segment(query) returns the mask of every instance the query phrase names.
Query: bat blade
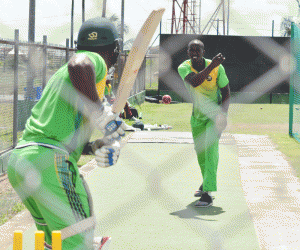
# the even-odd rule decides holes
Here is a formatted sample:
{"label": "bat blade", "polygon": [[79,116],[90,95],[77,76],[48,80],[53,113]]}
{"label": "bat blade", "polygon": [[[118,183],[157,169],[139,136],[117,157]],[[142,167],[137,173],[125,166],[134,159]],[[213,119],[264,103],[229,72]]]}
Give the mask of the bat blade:
{"label": "bat blade", "polygon": [[147,19],[144,23],[135,40],[128,56],[127,62],[126,62],[120,82],[117,92],[115,101],[112,107],[112,110],[114,113],[118,113],[122,111],[130,94],[130,92],[133,86],[139,70],[146,54],[148,47],[162,17],[165,10],[166,9],[162,8],[157,10],[153,10]]}

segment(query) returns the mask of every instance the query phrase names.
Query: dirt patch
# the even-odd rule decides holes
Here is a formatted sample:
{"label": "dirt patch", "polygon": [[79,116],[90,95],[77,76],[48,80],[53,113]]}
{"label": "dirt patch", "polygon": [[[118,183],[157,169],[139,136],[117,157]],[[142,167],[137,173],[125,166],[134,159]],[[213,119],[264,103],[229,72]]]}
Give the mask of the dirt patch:
{"label": "dirt patch", "polygon": [[[5,174],[0,177],[0,218],[2,218],[4,216],[10,218],[16,214],[12,209],[14,205],[21,202],[21,200],[17,194],[14,190],[10,183],[8,179],[7,174]],[[1,222],[0,225],[1,227]]]}
{"label": "dirt patch", "polygon": [[7,174],[3,174],[5,175],[1,175],[0,178],[0,195],[2,195],[4,193],[13,189],[9,182]]}

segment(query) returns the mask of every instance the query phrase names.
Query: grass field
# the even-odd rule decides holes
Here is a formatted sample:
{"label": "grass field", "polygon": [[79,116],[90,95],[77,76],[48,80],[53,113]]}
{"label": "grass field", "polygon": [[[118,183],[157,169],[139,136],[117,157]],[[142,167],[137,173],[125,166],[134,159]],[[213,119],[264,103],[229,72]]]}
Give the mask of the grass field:
{"label": "grass field", "polygon": [[[277,146],[280,151],[286,155],[290,163],[293,165],[297,172],[298,178],[300,175],[300,144],[288,135],[289,105],[285,104],[231,104],[229,109],[228,126],[224,132],[228,133],[243,134],[268,135]],[[135,106],[142,115],[144,124],[148,123],[153,124],[167,124],[173,127],[172,131],[191,131],[190,124],[189,122],[192,110],[192,104],[185,103],[168,105],[148,103],[146,102],[140,106]],[[2,115],[0,120],[2,125],[11,124],[12,116],[12,104],[8,107],[6,103],[1,103],[0,108],[2,111]],[[83,165],[93,158],[92,156],[82,156],[79,162],[79,165]],[[94,132],[92,140],[101,137],[101,133]],[[127,124],[131,125],[134,122],[126,120]]]}
{"label": "grass field", "polygon": [[[300,144],[294,139],[290,137],[288,133],[289,109],[289,105],[285,104],[231,104],[229,109],[228,126],[224,132],[226,133],[239,134],[268,135],[276,145],[278,150],[286,155],[287,159],[296,171],[298,177],[300,177]],[[192,105],[187,103],[166,105],[162,104],[155,104],[146,102],[140,106],[136,106],[139,112],[142,112],[144,124],[148,123],[153,124],[167,124],[173,127],[172,131],[191,131],[189,120],[192,112]],[[83,165],[94,158],[91,156],[82,156],[79,162],[79,165]],[[93,135],[92,140],[99,138],[100,134],[96,132]],[[131,125],[134,122],[126,120],[127,124]]]}
{"label": "grass field", "polygon": [[[288,105],[282,104],[231,104],[229,109],[228,126],[224,132],[226,133],[241,134],[268,135],[276,145],[278,150],[282,152],[295,170],[298,177],[300,177],[300,144],[288,135]],[[168,124],[174,128],[169,131],[178,131],[187,132],[191,131],[190,124],[190,118],[192,111],[192,105],[187,103],[166,105],[162,104],[155,104],[146,102],[140,106],[135,106],[142,115],[144,124],[148,123],[153,124]],[[24,208],[18,206],[18,203],[15,203],[19,210],[15,211],[12,209],[5,213],[0,213],[0,226],[4,223],[18,212]],[[84,165],[94,158],[94,156],[81,156],[78,165]],[[95,131],[92,136],[91,140],[95,140],[102,137],[102,133]],[[125,120],[127,124],[131,125],[134,121]]]}

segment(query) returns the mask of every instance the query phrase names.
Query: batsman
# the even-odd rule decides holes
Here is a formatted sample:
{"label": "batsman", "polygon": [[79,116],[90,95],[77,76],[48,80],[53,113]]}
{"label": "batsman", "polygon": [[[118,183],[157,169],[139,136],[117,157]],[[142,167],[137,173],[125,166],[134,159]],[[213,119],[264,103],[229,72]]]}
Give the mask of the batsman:
{"label": "batsman", "polygon": [[[77,51],[66,64],[61,67],[51,78],[43,91],[41,98],[32,109],[31,115],[28,119],[21,139],[11,155],[8,166],[8,176],[10,182],[31,214],[35,222],[37,229],[45,232],[45,249],[51,249],[51,233],[55,230],[61,231],[62,241],[62,250],[81,249],[103,249],[110,242],[110,237],[104,237],[94,238],[95,220],[90,192],[78,169],[77,162],[82,154],[93,154],[99,167],[108,167],[113,165],[117,162],[120,152],[120,145],[119,140],[125,135],[124,130],[125,125],[118,115],[112,112],[111,107],[106,106],[102,103],[106,81],[107,70],[116,63],[119,54],[120,42],[117,29],[109,19],[99,17],[90,19],[83,23],[79,31],[77,43]],[[91,135],[94,129],[98,129],[105,135],[103,139],[90,142]],[[101,192],[97,198],[101,200]]]}
{"label": "batsman", "polygon": [[203,57],[205,52],[203,42],[199,40],[192,40],[188,45],[188,55],[190,59],[183,62],[178,68],[178,72],[181,77],[193,103],[193,109],[191,119],[191,125],[194,145],[203,178],[203,182],[195,193],[194,197],[200,197],[200,200],[194,205],[197,207],[208,207],[213,205],[213,200],[210,192],[217,191],[217,171],[219,159],[219,141],[222,131],[227,127],[227,117],[230,95],[229,81],[222,63],[226,58],[220,53],[211,60],[207,59]]}

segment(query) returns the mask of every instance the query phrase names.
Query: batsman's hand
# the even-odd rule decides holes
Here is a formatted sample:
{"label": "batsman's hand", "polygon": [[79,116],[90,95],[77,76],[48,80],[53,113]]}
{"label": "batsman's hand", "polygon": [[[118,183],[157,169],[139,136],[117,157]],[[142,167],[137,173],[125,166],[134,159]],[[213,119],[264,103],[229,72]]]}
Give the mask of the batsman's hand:
{"label": "batsman's hand", "polygon": [[98,145],[104,145],[97,149],[95,151],[95,159],[97,163],[97,166],[104,168],[106,168],[116,164],[120,154],[120,145],[119,141],[115,141],[113,144],[109,145],[104,144],[104,142],[100,140],[101,142],[102,143]]}
{"label": "batsman's hand", "polygon": [[96,119],[95,117],[96,128],[97,128],[103,133],[105,138],[105,142],[108,144],[112,144],[114,141],[119,140],[123,137],[125,136],[125,125],[124,121],[120,118],[118,114],[113,113],[111,107],[109,106],[104,106],[102,111],[100,115]]}
{"label": "batsman's hand", "polygon": [[225,59],[225,57],[220,53],[213,58],[211,63],[214,68],[220,65]]}

